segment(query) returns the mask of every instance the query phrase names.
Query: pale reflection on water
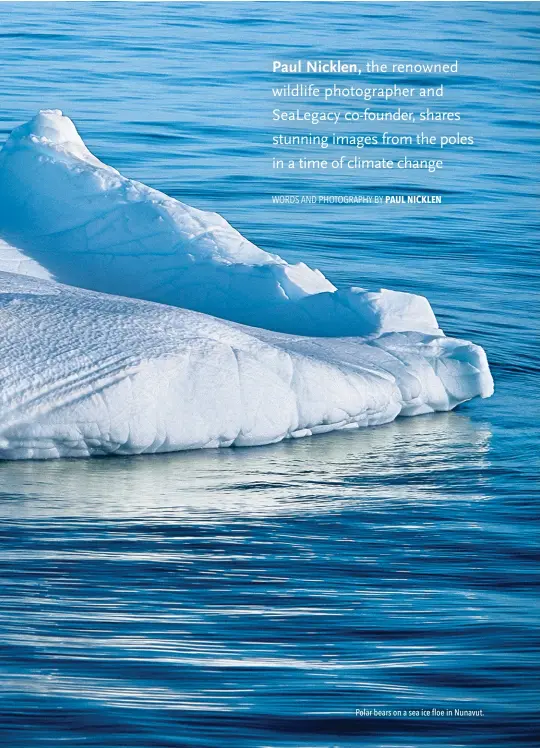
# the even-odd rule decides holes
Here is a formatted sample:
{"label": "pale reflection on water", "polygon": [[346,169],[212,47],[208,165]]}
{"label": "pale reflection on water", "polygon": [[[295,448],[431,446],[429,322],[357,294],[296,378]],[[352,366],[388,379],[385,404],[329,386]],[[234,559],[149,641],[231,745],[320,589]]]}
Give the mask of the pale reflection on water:
{"label": "pale reflection on water", "polygon": [[[163,520],[220,521],[226,515],[249,518],[324,512],[375,506],[377,502],[434,502],[447,497],[448,484],[437,485],[437,475],[451,468],[457,475],[460,467],[487,469],[490,437],[489,426],[472,423],[467,416],[450,413],[400,419],[382,427],[311,437],[258,448],[209,450],[135,458],[112,458],[42,462],[16,462],[0,464],[0,473],[18,500],[3,505],[2,512],[6,517],[24,514],[29,518],[72,516],[109,518],[158,516]],[[483,498],[480,481],[464,498],[469,501]]]}

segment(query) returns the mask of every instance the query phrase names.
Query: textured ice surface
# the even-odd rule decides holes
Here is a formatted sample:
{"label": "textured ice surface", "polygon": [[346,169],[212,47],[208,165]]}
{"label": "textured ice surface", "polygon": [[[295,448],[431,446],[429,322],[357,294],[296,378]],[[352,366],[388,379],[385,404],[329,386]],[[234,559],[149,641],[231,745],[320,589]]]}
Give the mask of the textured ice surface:
{"label": "textured ice surface", "polygon": [[192,311],[88,291],[29,276],[0,272],[0,457],[21,459],[108,454],[135,454],[219,446],[265,444],[314,433],[386,423],[396,417],[449,409],[477,395],[490,396],[493,384],[483,349],[469,342],[416,332],[388,333],[369,340],[358,338],[307,338],[252,328]]}
{"label": "textured ice surface", "polygon": [[493,384],[484,351],[471,343],[444,337],[425,297],[390,291],[338,290],[319,272],[302,263],[293,266],[247,241],[218,214],[202,212],[122,175],[92,156],[69,119],[56,111],[44,111],[12,133],[0,156],[0,458],[35,458],[144,453],[233,445],[256,445],[338,429],[382,424],[399,416],[448,410],[473,397],[491,395]]}
{"label": "textured ice surface", "polygon": [[[16,248],[21,259],[17,271],[32,275],[48,273],[58,281],[85,288],[189,308],[258,327],[311,336],[364,336],[389,331],[417,331],[434,333],[438,326],[428,301],[422,296],[386,290],[367,292],[360,288],[339,290],[319,272],[302,263],[294,265],[255,246],[216,213],[203,212],[122,175],[93,156],[82,141],[72,121],[57,110],[44,111],[12,133],[0,153],[0,236]],[[14,249],[7,253],[0,248],[0,269],[14,270]]]}

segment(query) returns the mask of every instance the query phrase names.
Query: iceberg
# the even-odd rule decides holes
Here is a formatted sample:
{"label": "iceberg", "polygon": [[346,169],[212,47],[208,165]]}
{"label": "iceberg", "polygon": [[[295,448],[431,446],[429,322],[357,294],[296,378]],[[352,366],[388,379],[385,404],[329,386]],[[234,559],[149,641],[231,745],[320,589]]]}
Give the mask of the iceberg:
{"label": "iceberg", "polygon": [[[391,331],[416,331],[433,333],[439,329],[428,300],[421,296],[384,289],[369,291],[359,288],[338,290],[321,272],[302,263],[293,265],[248,241],[221,216],[189,206],[139,182],[123,177],[117,170],[99,161],[86,147],[72,121],[58,110],[43,110],[30,121],[14,130],[0,153],[0,236],[33,265],[26,265],[31,275],[37,266],[46,270],[55,280],[75,286],[192,309],[253,326],[307,336],[363,336]],[[0,250],[0,269],[11,270],[11,266]]]}
{"label": "iceberg", "polygon": [[384,424],[399,416],[449,410],[476,395],[488,396],[493,384],[483,349],[469,342],[417,332],[385,333],[374,338],[309,338],[249,327],[189,310],[85,290],[21,274],[0,272],[0,361],[0,459],[37,459],[115,454],[140,454],[213,447],[262,445],[328,431]]}
{"label": "iceberg", "polygon": [[57,110],[45,110],[10,134],[0,155],[0,459],[20,459],[151,453],[214,447],[263,445],[329,431],[385,424],[398,417],[450,410],[475,396],[490,397],[494,386],[484,349],[469,342],[444,336],[425,297],[388,290],[337,289],[321,272],[302,263],[292,265],[247,240],[218,214],[201,211],[126,177],[97,159],[85,146],[72,121]]}

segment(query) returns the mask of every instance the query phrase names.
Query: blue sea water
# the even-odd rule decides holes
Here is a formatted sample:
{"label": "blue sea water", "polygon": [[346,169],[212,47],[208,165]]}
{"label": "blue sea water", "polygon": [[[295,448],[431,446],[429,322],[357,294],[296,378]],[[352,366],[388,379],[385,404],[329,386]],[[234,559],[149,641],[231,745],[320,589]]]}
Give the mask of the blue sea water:
{"label": "blue sea water", "polygon": [[[59,108],[72,117],[93,153],[127,174],[197,206],[218,211],[257,244],[292,261],[306,260],[341,286],[389,287],[427,295],[445,331],[485,346],[496,382],[496,396],[449,413],[401,420],[381,428],[316,437],[267,447],[135,458],[0,464],[0,641],[1,741],[8,747],[56,746],[234,748],[247,747],[534,746],[538,731],[538,572],[539,268],[537,251],[538,71],[539,8],[535,3],[0,3],[0,140],[40,108]],[[440,108],[463,113],[458,130],[475,137],[475,146],[445,150],[442,172],[276,173],[271,167],[272,135],[283,130],[272,123],[271,60],[299,57],[460,62],[460,73],[443,78],[447,93]],[[274,194],[410,194],[443,194],[443,205],[277,205]],[[455,709],[483,710],[483,717],[447,716]],[[431,79],[402,75],[402,85],[427,85]],[[356,710],[388,710],[391,716],[357,716]],[[392,716],[415,709],[431,711],[429,716]]]}

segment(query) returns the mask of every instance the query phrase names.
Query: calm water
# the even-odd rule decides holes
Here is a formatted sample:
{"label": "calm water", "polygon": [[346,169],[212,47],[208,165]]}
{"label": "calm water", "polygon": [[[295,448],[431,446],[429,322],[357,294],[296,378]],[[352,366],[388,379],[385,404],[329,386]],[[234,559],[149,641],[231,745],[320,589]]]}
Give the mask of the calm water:
{"label": "calm water", "polygon": [[[2,714],[0,736],[5,746],[185,747],[512,746],[535,745],[538,648],[538,576],[537,447],[539,390],[537,217],[538,7],[531,3],[377,4],[6,4],[0,4],[0,137],[44,107],[58,107],[73,117],[92,151],[124,172],[200,207],[218,210],[263,248],[319,267],[339,285],[384,286],[427,294],[445,330],[486,346],[498,389],[492,400],[473,402],[453,413],[406,420],[361,433],[342,433],[263,448],[126,459],[0,464],[0,574],[4,588],[0,616]],[[446,169],[436,175],[364,173],[329,176],[271,173],[271,59],[376,56],[396,61],[461,60],[461,74],[447,78],[446,108],[463,112],[463,130],[477,138],[477,146],[445,152]],[[272,193],[386,194],[390,191],[444,194],[444,205],[423,207],[276,206]],[[483,709],[484,718],[356,718],[355,709],[435,709]]]}

